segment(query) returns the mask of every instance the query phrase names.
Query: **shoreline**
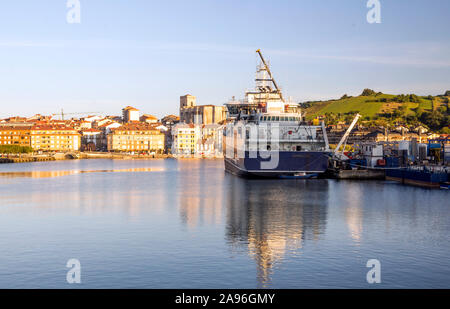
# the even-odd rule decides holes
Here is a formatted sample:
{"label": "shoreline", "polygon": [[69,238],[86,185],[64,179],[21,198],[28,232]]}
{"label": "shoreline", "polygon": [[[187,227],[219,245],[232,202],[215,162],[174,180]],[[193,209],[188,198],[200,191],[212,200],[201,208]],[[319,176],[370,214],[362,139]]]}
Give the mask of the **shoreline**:
{"label": "shoreline", "polygon": [[24,163],[43,162],[51,161],[74,160],[99,159],[122,160],[148,160],[171,159],[183,160],[188,159],[221,159],[222,157],[181,156],[175,156],[171,154],[142,155],[134,155],[115,153],[93,153],[82,152],[78,153],[58,153],[50,155],[15,156],[5,157],[0,157],[0,164]]}

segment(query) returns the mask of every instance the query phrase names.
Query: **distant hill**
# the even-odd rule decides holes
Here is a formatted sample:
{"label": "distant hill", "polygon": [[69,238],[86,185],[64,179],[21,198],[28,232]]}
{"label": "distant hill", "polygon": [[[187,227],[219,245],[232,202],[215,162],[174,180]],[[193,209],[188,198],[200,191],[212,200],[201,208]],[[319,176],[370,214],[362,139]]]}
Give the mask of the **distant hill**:
{"label": "distant hill", "polygon": [[409,124],[424,124],[434,130],[440,130],[450,125],[449,120],[449,111],[448,107],[450,98],[450,91],[446,91],[445,95],[435,96],[419,96],[412,94],[402,95],[384,94],[380,92],[377,93],[369,89],[365,89],[360,96],[352,97],[345,95],[339,99],[323,101],[312,101],[301,103],[303,112],[306,112],[306,119],[312,119],[321,116],[328,118],[326,122],[352,119],[350,116],[357,112],[361,114],[363,121],[385,120],[389,122],[403,122]]}

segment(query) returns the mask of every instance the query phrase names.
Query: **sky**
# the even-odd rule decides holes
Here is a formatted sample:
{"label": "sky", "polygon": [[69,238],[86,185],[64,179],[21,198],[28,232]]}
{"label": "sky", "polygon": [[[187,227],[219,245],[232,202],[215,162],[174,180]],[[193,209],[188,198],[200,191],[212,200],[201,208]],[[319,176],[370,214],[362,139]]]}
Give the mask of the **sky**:
{"label": "sky", "polygon": [[233,96],[243,98],[245,90],[254,87],[254,77],[257,61],[256,49],[260,49],[269,61],[275,78],[286,96],[298,102],[302,101],[337,98],[344,94],[359,95],[365,87],[386,93],[442,94],[450,88],[450,0],[381,0],[381,23],[368,23],[366,17],[369,10],[366,0],[270,0],[159,0],[81,0],[80,23],[67,23],[67,0],[0,0],[0,118],[16,115],[30,116],[38,113],[45,114],[58,113],[62,108],[67,113],[99,112],[108,115],[120,115],[123,107],[131,105],[146,113],[161,117],[168,114],[178,114],[179,97],[188,93],[196,96],[198,104],[223,104]]}

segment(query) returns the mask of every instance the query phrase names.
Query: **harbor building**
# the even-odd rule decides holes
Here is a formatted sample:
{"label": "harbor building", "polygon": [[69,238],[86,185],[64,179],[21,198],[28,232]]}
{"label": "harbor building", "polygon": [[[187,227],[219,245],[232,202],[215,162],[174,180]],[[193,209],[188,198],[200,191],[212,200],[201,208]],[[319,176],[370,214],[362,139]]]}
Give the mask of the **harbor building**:
{"label": "harbor building", "polygon": [[172,129],[175,125],[179,123],[180,119],[180,117],[173,115],[167,115],[161,119],[161,123],[167,128],[167,131],[165,131],[165,152],[168,153],[172,153],[173,137],[172,133]]}
{"label": "harbor building", "polygon": [[139,121],[139,110],[133,107],[129,106],[128,106],[123,109],[122,110],[122,119],[124,123],[126,123],[134,121]]}
{"label": "harbor building", "polygon": [[226,109],[222,106],[208,105],[196,105],[196,97],[188,94],[180,97],[180,122],[183,122],[187,124],[211,124],[218,123],[222,122],[225,118],[226,114]]}
{"label": "harbor building", "polygon": [[185,156],[194,156],[217,157],[222,156],[222,126],[217,124],[202,125],[181,123],[176,125],[172,129],[172,140],[173,138],[172,152],[174,155]]}
{"label": "harbor building", "polygon": [[30,133],[31,131],[30,126],[0,126],[0,145],[11,145],[26,146],[30,146]]}
{"label": "harbor building", "polygon": [[172,153],[176,155],[188,155],[186,156],[194,155],[195,153],[197,141],[201,134],[199,126],[192,124],[179,123],[172,128],[173,142],[172,149]]}
{"label": "harbor building", "polygon": [[222,148],[223,142],[223,126],[216,124],[210,124],[208,125],[201,125],[201,137],[197,141],[196,149],[195,154],[200,156],[213,157],[219,157],[223,156],[223,152]]}
{"label": "harbor building", "polygon": [[157,128],[158,124],[153,125],[146,123],[130,123],[111,130],[107,137],[107,147],[108,151],[131,152],[147,152],[164,153],[164,144],[165,135]]}
{"label": "harbor building", "polygon": [[78,131],[72,128],[60,125],[36,124],[31,128],[30,133],[31,146],[34,150],[55,151],[79,151],[81,144],[81,136]]}
{"label": "harbor building", "polygon": [[81,138],[81,149],[84,151],[92,151],[101,150],[102,146],[102,131],[95,129],[89,128],[91,129],[85,129],[81,130],[82,137]]}

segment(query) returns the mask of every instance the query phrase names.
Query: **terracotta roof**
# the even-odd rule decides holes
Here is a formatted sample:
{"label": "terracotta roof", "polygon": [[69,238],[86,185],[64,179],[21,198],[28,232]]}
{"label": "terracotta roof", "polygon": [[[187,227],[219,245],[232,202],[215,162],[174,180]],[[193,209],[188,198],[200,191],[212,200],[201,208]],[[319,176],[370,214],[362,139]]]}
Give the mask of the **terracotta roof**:
{"label": "terracotta roof", "polygon": [[146,114],[145,114],[140,117],[142,118],[155,119],[159,119],[157,117],[152,115]]}
{"label": "terracotta roof", "polygon": [[151,124],[140,122],[131,122],[133,123],[128,123],[118,128],[113,129],[113,131],[133,131],[152,130],[159,130],[155,128],[157,127],[155,126],[161,125],[159,124],[153,123],[155,124]]}
{"label": "terracotta roof", "polygon": [[85,132],[92,132],[101,133],[101,131],[96,129],[91,128],[89,129],[83,129],[80,131]]}
{"label": "terracotta roof", "polygon": [[98,126],[100,128],[104,128],[110,125],[114,124],[118,124],[118,122],[113,121],[109,121],[103,124]]}
{"label": "terracotta roof", "polygon": [[19,130],[30,130],[31,126],[0,126],[0,131],[4,131]]}
{"label": "terracotta roof", "polygon": [[58,125],[42,124],[36,124],[30,129],[35,130],[71,130],[75,131],[75,129],[73,128],[62,125]]}
{"label": "terracotta roof", "polygon": [[130,106],[125,107],[123,110],[125,110],[129,111],[129,110],[133,111],[137,111],[139,110],[135,108]]}
{"label": "terracotta roof", "polygon": [[179,116],[173,115],[168,115],[162,118],[163,120],[172,119],[179,120],[180,118]]}

